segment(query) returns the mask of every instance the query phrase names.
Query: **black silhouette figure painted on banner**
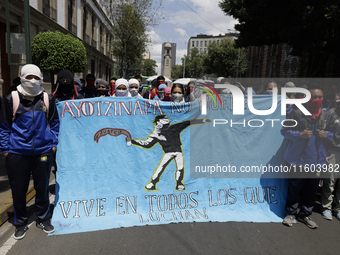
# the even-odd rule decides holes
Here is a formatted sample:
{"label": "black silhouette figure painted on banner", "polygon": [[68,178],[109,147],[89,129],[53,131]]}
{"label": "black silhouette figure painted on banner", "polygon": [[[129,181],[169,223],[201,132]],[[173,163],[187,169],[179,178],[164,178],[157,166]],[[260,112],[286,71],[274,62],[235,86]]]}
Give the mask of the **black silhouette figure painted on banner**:
{"label": "black silhouette figure painted on banner", "polygon": [[155,144],[159,143],[163,150],[164,154],[160,162],[156,168],[150,182],[145,186],[145,191],[150,191],[159,190],[155,187],[159,181],[161,176],[170,162],[175,159],[176,166],[176,170],[175,175],[176,185],[175,189],[178,191],[182,191],[186,189],[186,188],[183,182],[184,176],[184,157],[183,152],[181,146],[182,146],[181,139],[180,135],[183,130],[192,125],[204,124],[212,121],[206,118],[200,119],[187,120],[179,123],[171,124],[169,119],[167,115],[162,114],[155,117],[152,123],[156,124],[155,125],[153,130],[150,134],[145,140],[139,139],[132,139],[132,144],[144,148],[148,149],[152,148]]}

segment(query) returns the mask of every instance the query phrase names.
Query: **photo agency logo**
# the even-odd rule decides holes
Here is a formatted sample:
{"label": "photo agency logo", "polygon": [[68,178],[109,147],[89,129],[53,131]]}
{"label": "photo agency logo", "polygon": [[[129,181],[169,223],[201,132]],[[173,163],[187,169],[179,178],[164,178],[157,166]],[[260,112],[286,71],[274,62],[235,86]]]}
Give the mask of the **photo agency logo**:
{"label": "photo agency logo", "polygon": [[[222,101],[220,96],[215,89],[220,89],[229,90],[232,100],[232,107],[233,115],[237,115],[239,116],[245,114],[245,102],[247,102],[247,106],[250,112],[258,116],[266,116],[270,115],[276,111],[278,104],[278,96],[282,97],[281,98],[281,115],[284,116],[286,115],[286,109],[287,105],[294,105],[301,110],[304,115],[309,116],[312,114],[307,110],[303,104],[307,103],[311,98],[310,91],[304,88],[292,87],[285,87],[281,88],[281,95],[278,95],[278,89],[273,87],[272,92],[272,97],[271,95],[272,104],[270,109],[256,109],[254,106],[254,100],[252,92],[253,88],[248,86],[247,90],[246,99],[242,90],[238,87],[234,85],[228,84],[215,84],[215,88],[201,82],[197,87],[207,93],[202,93],[200,98],[201,102],[201,115],[207,115],[207,96],[211,97],[216,106],[217,104],[216,100],[212,93],[214,93],[222,106]],[[287,127],[295,127],[298,123],[292,119],[286,119],[281,122],[282,126]],[[228,123],[228,120],[224,119],[213,119],[213,127],[216,127],[216,125],[223,125]],[[291,98],[287,97],[287,94],[291,94],[293,93],[300,93],[306,96],[303,98]],[[286,126],[284,123],[288,121],[293,122],[293,125]],[[274,120],[270,119],[266,121],[271,121],[273,126]],[[256,126],[248,125],[251,127],[260,127],[264,125],[262,124],[261,126]],[[252,119],[247,121],[250,122],[254,121],[257,119]]]}

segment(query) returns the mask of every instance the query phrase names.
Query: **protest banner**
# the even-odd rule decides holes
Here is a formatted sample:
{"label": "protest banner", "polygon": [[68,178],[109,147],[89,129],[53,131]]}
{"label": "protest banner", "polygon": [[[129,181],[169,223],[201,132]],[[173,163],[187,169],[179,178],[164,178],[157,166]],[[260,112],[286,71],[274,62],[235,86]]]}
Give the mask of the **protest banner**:
{"label": "protest banner", "polygon": [[[137,98],[112,98],[102,97],[61,102],[57,104],[60,121],[60,130],[57,157],[56,197],[52,223],[55,227],[54,235],[124,227],[187,222],[217,222],[236,221],[259,222],[280,222],[284,216],[284,207],[287,190],[286,180],[281,178],[266,178],[263,166],[283,166],[284,139],[280,134],[281,122],[284,118],[280,113],[280,107],[269,116],[256,116],[245,109],[244,116],[233,116],[230,106],[230,97],[226,96],[222,98],[222,106],[209,101],[208,112],[213,111],[205,116],[201,115],[200,102],[180,103],[161,102]],[[271,96],[258,96],[253,99],[256,106],[262,109],[271,108]],[[256,165],[261,171],[254,173],[246,172]],[[233,175],[231,169],[237,169],[239,175]],[[234,126],[230,126],[230,119],[234,119]],[[272,118],[280,121],[265,121]]]}

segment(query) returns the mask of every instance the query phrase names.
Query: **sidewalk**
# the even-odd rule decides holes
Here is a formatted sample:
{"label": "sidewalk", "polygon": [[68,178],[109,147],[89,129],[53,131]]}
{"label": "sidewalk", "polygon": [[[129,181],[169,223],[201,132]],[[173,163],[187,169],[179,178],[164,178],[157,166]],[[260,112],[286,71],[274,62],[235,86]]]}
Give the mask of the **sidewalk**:
{"label": "sidewalk", "polygon": [[[13,205],[12,196],[9,183],[5,166],[5,160],[1,152],[0,155],[0,226],[5,222],[12,216],[14,212],[13,209]],[[31,181],[29,185],[28,191],[26,197],[26,201],[28,201],[34,197],[35,193],[35,191],[33,187],[33,182]]]}

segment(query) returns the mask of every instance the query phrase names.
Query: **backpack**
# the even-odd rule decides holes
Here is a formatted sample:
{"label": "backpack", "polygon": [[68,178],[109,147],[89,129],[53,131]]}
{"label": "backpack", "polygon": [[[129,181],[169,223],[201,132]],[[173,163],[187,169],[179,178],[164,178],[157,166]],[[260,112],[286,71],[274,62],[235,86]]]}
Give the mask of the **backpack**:
{"label": "backpack", "polygon": [[[20,99],[18,91],[12,91],[11,93],[13,105],[13,116],[12,120],[14,123],[16,113],[19,107],[20,101]],[[48,94],[45,92],[43,92],[43,100],[44,104],[46,107],[46,116],[48,116],[49,106],[49,101]]]}

